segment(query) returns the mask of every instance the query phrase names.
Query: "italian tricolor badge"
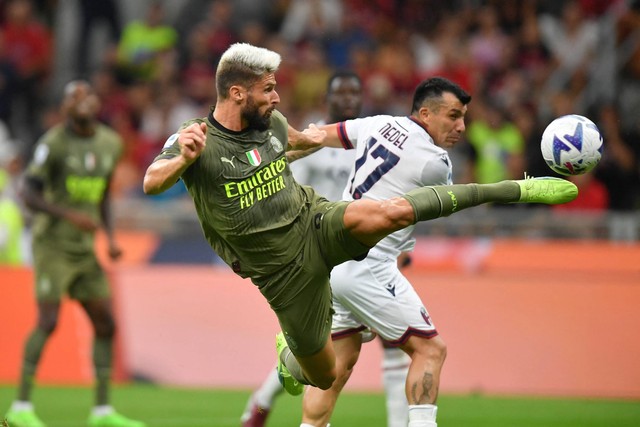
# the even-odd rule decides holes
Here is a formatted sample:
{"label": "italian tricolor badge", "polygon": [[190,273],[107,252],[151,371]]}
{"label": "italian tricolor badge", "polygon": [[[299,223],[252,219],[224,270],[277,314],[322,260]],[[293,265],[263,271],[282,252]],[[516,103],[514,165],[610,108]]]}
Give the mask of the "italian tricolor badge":
{"label": "italian tricolor badge", "polygon": [[261,162],[261,157],[257,149],[253,150],[245,153],[251,165],[256,166],[258,166]]}

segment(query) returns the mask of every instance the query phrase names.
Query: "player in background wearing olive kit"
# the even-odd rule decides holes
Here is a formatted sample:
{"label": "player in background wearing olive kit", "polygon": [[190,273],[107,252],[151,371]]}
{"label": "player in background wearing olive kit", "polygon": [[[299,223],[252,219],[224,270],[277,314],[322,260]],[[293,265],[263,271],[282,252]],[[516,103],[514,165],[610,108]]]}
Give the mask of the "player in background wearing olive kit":
{"label": "player in background wearing olive kit", "polygon": [[[291,163],[291,169],[295,178],[299,183],[313,187],[316,192],[332,201],[340,200],[355,160],[355,150],[323,149],[312,155]],[[382,364],[382,376],[386,397],[387,427],[399,427],[406,426],[408,415],[408,408],[404,390],[406,377],[410,359],[401,349],[385,346]],[[328,80],[326,98],[328,120],[317,124],[335,123],[358,117],[362,107],[362,83],[357,74],[349,71],[335,72]],[[260,386],[249,399],[241,417],[242,427],[263,427],[277,397],[284,391],[279,381],[276,369],[272,369]],[[399,263],[408,263],[410,259],[408,254],[404,254]]]}
{"label": "player in background wearing olive kit", "polygon": [[[388,235],[418,222],[450,215],[461,210],[485,203],[565,203],[577,197],[577,186],[563,179],[547,178],[502,181],[498,183],[433,186],[417,188],[402,196],[384,200],[361,199],[350,202],[330,202],[316,194],[311,187],[302,186],[293,179],[285,153],[327,146],[340,147],[339,139],[313,125],[301,132],[291,128],[283,115],[276,110],[278,100],[275,75],[282,58],[275,52],[243,43],[235,43],[222,55],[216,71],[217,102],[208,116],[186,122],[177,133],[169,137],[162,151],[145,172],[143,187],[146,194],[160,194],[182,179],[194,203],[205,236],[216,253],[240,276],[251,278],[276,314],[283,332],[277,335],[278,371],[284,387],[290,394],[301,394],[306,383],[325,390],[331,387],[337,375],[335,352],[330,338],[332,310],[331,291],[329,281],[331,268],[348,260],[365,258],[370,248]],[[454,128],[447,122],[447,138],[452,140],[460,137],[465,125],[460,119]]]}
{"label": "player in background wearing olive kit", "polygon": [[115,327],[107,279],[94,253],[94,234],[99,227],[104,227],[108,237],[110,258],[116,259],[122,254],[114,239],[109,206],[109,182],[123,149],[121,138],[110,128],[96,121],[101,103],[90,85],[83,81],[73,81],[65,85],[62,106],[65,122],[52,128],[38,141],[33,158],[26,170],[23,195],[26,205],[34,211],[32,230],[33,238],[32,245],[38,313],[37,325],[26,342],[17,399],[13,403],[6,417],[11,427],[41,427],[46,426],[36,415],[30,399],[37,366],[46,343],[57,324],[61,298],[66,294],[80,303],[91,321],[94,330],[93,359],[96,379],[95,392],[95,405],[88,419],[88,425],[94,427],[145,427],[144,423],[129,419],[117,413],[109,404],[110,381]]}

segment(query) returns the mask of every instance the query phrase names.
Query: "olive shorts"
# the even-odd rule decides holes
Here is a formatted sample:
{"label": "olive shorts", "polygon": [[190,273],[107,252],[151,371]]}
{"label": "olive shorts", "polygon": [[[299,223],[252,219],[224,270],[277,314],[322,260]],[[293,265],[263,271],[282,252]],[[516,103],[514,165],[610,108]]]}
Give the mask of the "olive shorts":
{"label": "olive shorts", "polygon": [[363,259],[370,248],[354,239],[344,225],[343,216],[349,202],[331,202],[316,195],[308,202],[309,206],[300,220],[307,222],[307,237],[301,253],[279,271],[267,277],[254,280],[276,314],[285,337],[292,352],[297,356],[309,356],[315,354],[324,347],[331,333],[332,305],[332,297],[329,279],[331,270],[334,266],[353,259]]}
{"label": "olive shorts", "polygon": [[107,298],[111,295],[106,276],[93,252],[80,255],[64,253],[52,246],[34,242],[33,247],[35,279],[35,292],[38,301],[60,301],[65,294],[74,299],[81,301],[86,301]]}

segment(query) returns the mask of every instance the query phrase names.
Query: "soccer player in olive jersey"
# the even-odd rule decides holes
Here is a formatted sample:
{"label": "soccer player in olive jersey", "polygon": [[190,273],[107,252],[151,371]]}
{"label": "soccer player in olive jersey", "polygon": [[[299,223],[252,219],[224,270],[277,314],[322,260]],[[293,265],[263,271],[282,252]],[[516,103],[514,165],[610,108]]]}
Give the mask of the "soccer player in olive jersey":
{"label": "soccer player in olive jersey", "polygon": [[[249,277],[266,299],[277,316],[282,332],[277,335],[278,369],[284,388],[291,394],[301,394],[304,383],[328,390],[336,378],[335,353],[330,339],[332,307],[329,279],[332,267],[351,259],[362,259],[375,244],[387,235],[416,223],[452,214],[463,209],[485,203],[564,203],[577,197],[577,187],[566,180],[549,178],[519,180],[482,185],[476,184],[418,187],[403,196],[385,200],[362,199],[349,202],[330,202],[316,194],[311,187],[301,186],[293,178],[284,152],[314,149],[323,146],[342,147],[334,127],[325,132],[312,125],[301,133],[292,129],[276,107],[279,102],[275,74],[281,59],[277,52],[237,42],[221,56],[216,73],[217,101],[208,116],[186,122],[177,133],[169,138],[162,151],[146,171],[143,183],[145,194],[158,194],[169,188],[181,178],[193,200],[205,236],[214,250],[240,277]],[[464,127],[461,110],[438,129],[452,140],[458,138]]]}
{"label": "soccer player in olive jersey", "polygon": [[117,413],[109,404],[109,391],[115,328],[107,280],[94,251],[94,233],[100,226],[104,227],[108,236],[110,257],[115,260],[122,254],[115,241],[109,213],[109,182],[123,149],[121,138],[111,129],[95,120],[101,104],[89,83],[82,81],[72,81],[65,86],[62,106],[65,122],[50,129],[38,142],[31,162],[26,169],[23,197],[27,206],[34,211],[32,230],[33,238],[32,245],[38,313],[38,320],[26,343],[17,399],[13,403],[6,417],[12,427],[41,427],[45,425],[36,415],[30,399],[34,377],[41,354],[47,341],[57,324],[61,299],[66,294],[80,303],[92,324],[94,332],[93,360],[96,378],[95,405],[88,419],[89,426],[112,427],[144,427],[144,423],[129,419]]}
{"label": "soccer player in olive jersey", "polygon": [[[355,160],[355,150],[331,149],[323,149],[312,155],[291,163],[291,167],[294,177],[299,183],[313,187],[316,192],[331,201],[340,200]],[[408,418],[408,408],[404,390],[407,371],[410,360],[401,349],[385,346],[382,364],[382,374],[386,397],[388,427],[405,426]],[[361,80],[358,75],[350,71],[340,71],[332,74],[328,80],[326,96],[327,118],[323,123],[335,123],[358,117],[362,107],[363,88]],[[272,369],[259,387],[251,396],[241,417],[242,427],[263,427],[277,396],[284,391],[279,381],[276,369]],[[406,263],[410,258],[407,253],[400,258]]]}

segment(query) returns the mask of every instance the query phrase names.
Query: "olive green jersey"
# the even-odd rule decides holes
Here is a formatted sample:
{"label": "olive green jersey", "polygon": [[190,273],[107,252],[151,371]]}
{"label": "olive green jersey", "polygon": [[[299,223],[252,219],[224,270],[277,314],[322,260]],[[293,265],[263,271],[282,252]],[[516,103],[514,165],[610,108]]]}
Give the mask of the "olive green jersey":
{"label": "olive green jersey", "polygon": [[[81,137],[70,131],[63,124],[54,127],[44,134],[38,142],[33,158],[27,168],[26,175],[43,183],[43,194],[48,203],[81,211],[89,215],[100,223],[100,207],[111,176],[123,150],[123,144],[118,134],[107,126],[99,124],[93,137]],[[94,251],[94,233],[82,231],[69,222],[42,212],[35,212],[32,229],[34,244],[44,244],[66,253],[82,255]]]}
{"label": "olive green jersey", "polygon": [[[215,120],[211,114],[206,118],[192,120],[184,123],[183,127],[196,123],[206,123],[208,128],[206,146],[198,159],[181,176],[193,200],[205,236],[216,253],[242,277],[259,277],[273,273],[290,261],[299,253],[305,238],[308,224],[298,220],[307,208],[308,193],[293,179],[285,154],[288,142],[288,126],[285,116],[274,110],[269,129],[265,131],[249,129],[237,132],[226,129]],[[176,141],[178,135],[173,135],[168,140],[162,152],[156,159],[169,158],[179,155],[180,149]]]}

